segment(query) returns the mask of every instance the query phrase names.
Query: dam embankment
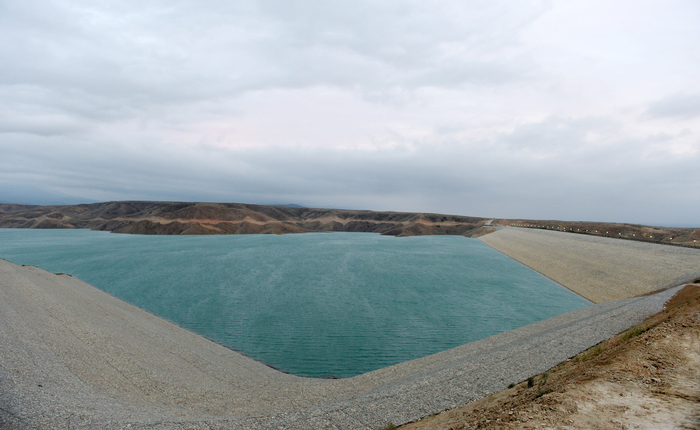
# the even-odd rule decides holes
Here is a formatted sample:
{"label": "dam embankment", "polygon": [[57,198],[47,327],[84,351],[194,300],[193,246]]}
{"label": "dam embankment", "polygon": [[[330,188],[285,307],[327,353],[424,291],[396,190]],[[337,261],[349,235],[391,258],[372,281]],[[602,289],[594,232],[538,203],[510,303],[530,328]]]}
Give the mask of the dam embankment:
{"label": "dam embankment", "polygon": [[628,298],[687,282],[700,278],[700,249],[687,248],[604,237],[535,229],[507,227],[479,238],[482,242],[544,275],[595,303]]}
{"label": "dam embankment", "polygon": [[341,380],[310,379],[284,374],[115,298],[75,278],[64,275],[56,275],[31,266],[21,267],[0,259],[0,428],[65,429],[72,428],[120,428],[196,429],[200,428],[263,429],[275,428],[298,429],[338,428],[378,429],[389,421],[399,425],[482,397],[541,372],[662,310],[675,288],[654,295],[607,302],[591,306],[426,357]]}

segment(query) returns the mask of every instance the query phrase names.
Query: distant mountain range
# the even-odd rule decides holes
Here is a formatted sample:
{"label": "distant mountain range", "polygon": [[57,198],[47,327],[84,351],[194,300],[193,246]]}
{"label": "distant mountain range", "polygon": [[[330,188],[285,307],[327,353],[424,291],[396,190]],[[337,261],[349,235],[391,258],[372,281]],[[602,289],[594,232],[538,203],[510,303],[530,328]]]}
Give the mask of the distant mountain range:
{"label": "distant mountain range", "polygon": [[511,219],[496,219],[427,213],[308,208],[296,205],[257,205],[253,204],[129,201],[86,204],[49,206],[0,204],[0,228],[83,228],[121,233],[170,235],[189,234],[274,234],[339,231],[344,232],[370,232],[396,236],[441,235],[459,235],[474,237],[489,233],[503,226],[524,227],[633,240],[696,247],[700,246],[700,229],[643,226],[637,224]]}
{"label": "distant mountain range", "polygon": [[296,205],[280,205],[274,206],[227,203],[193,203],[171,202],[122,201],[117,202],[56,206],[45,206],[0,204],[0,227],[27,228],[84,228],[122,233],[175,235],[180,234],[274,234],[335,231],[356,232],[370,232],[396,236],[435,235],[462,235],[482,226],[488,220],[483,218],[419,213],[379,212],[364,210],[321,209],[307,208]]}

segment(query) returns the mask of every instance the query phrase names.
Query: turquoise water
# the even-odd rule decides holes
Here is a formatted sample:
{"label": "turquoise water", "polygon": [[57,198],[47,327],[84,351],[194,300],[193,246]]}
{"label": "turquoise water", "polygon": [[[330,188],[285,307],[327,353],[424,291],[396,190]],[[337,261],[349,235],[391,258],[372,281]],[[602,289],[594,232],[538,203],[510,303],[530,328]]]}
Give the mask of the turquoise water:
{"label": "turquoise water", "polygon": [[429,236],[397,238],[365,233],[330,233],[283,235],[151,236],[115,234],[85,230],[46,230],[0,229],[0,257],[18,264],[31,264],[53,272],[69,273],[113,295],[286,372],[313,377],[335,376],[348,377],[431,354],[585,306],[591,303],[476,240],[455,236]]}

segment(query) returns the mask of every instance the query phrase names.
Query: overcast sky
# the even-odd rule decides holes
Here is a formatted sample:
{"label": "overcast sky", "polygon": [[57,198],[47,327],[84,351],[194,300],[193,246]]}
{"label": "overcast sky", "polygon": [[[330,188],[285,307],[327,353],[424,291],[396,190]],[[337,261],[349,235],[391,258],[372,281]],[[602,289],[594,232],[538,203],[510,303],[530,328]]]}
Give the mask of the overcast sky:
{"label": "overcast sky", "polygon": [[0,0],[0,201],[44,204],[136,199],[262,203],[293,203],[314,207],[433,212],[490,217],[605,221],[700,226],[700,4],[697,0],[473,1],[158,1]]}

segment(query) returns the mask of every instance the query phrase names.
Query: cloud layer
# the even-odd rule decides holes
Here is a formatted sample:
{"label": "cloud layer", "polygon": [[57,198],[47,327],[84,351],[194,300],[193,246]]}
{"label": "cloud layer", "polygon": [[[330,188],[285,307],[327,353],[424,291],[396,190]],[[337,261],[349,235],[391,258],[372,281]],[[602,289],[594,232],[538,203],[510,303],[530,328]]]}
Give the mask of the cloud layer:
{"label": "cloud layer", "polygon": [[82,1],[0,2],[0,149],[0,200],[42,203],[127,199],[234,201],[262,203],[296,203],[310,206],[441,212],[480,216],[546,218],[696,225],[700,207],[700,95],[698,43],[700,7],[694,2],[595,1],[345,2],[241,1],[169,2],[145,1],[108,4]]}

